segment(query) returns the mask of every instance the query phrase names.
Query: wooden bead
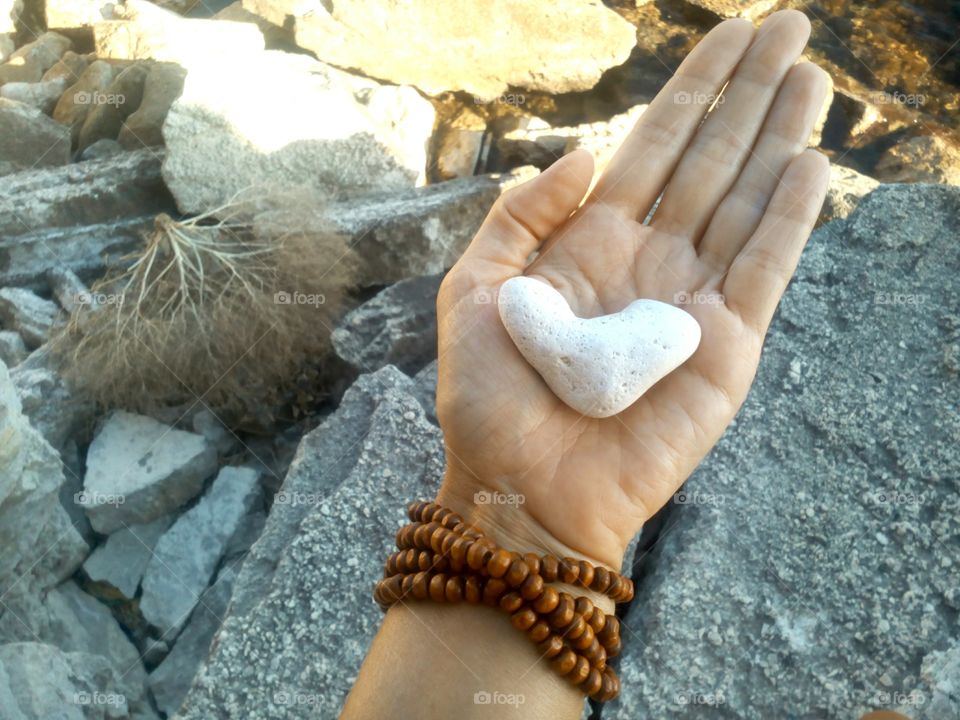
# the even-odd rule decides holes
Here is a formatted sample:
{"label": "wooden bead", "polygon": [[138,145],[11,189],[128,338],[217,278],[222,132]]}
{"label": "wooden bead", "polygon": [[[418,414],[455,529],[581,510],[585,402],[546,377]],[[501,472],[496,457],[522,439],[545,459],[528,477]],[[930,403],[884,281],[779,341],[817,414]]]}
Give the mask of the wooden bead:
{"label": "wooden bead", "polygon": [[452,531],[444,537],[441,546],[442,555],[449,556],[452,545],[461,537],[458,533]]}
{"label": "wooden bead", "polygon": [[495,607],[499,604],[499,600],[502,595],[507,592],[508,588],[505,582],[499,579],[488,578],[484,586],[482,600],[484,604]]}
{"label": "wooden bead", "polygon": [[435,602],[441,603],[445,601],[445,594],[446,576],[442,573],[437,573],[430,579],[429,586],[429,595],[431,600]]}
{"label": "wooden bead", "polygon": [[610,574],[608,570],[602,566],[595,568],[593,581],[590,586],[595,592],[605,593],[610,583]]}
{"label": "wooden bead", "polygon": [[580,585],[587,588],[591,586],[594,576],[594,568],[588,561],[581,560],[579,563],[580,571],[578,580]]}
{"label": "wooden bead", "polygon": [[386,578],[399,573],[400,571],[397,565],[397,562],[399,558],[399,553],[392,553],[385,562],[384,567],[384,578]]}
{"label": "wooden bead", "polygon": [[533,641],[538,643],[543,641],[549,637],[551,633],[551,629],[549,625],[542,620],[537,620],[535,624],[528,630],[528,637]]}
{"label": "wooden bead", "polygon": [[519,557],[515,557],[511,563],[504,577],[507,584],[514,588],[518,588],[529,575],[530,571],[528,566],[524,560]]}
{"label": "wooden bead", "polygon": [[606,645],[606,641],[611,640],[619,636],[619,621],[615,615],[608,615],[602,629],[596,633],[599,640]]}
{"label": "wooden bead", "polygon": [[542,577],[536,574],[530,574],[524,581],[520,587],[519,591],[523,598],[528,601],[534,601],[540,597],[544,589],[544,583]]}
{"label": "wooden bead", "polygon": [[452,576],[447,579],[445,589],[445,600],[450,603],[458,603],[462,601],[464,592],[464,578],[457,576]]}
{"label": "wooden bead", "polygon": [[452,512],[450,514],[444,517],[441,524],[446,528],[451,530],[459,524],[463,523],[462,517],[456,513]]}
{"label": "wooden bead", "polygon": [[406,549],[412,546],[413,542],[413,535],[419,523],[412,523],[401,528],[396,535],[396,546],[400,549]]}
{"label": "wooden bead", "polygon": [[581,656],[577,656],[575,666],[566,677],[573,685],[579,685],[583,683],[588,676],[591,669],[591,665],[585,657]]}
{"label": "wooden bead", "polygon": [[618,656],[622,648],[621,638],[617,637],[604,643],[603,644],[608,658],[612,658]]}
{"label": "wooden bead", "polygon": [[617,684],[610,668],[606,668],[602,675],[602,684],[597,698],[599,702],[606,702],[610,700],[616,695],[618,689]]}
{"label": "wooden bead", "polygon": [[413,597],[418,600],[426,600],[429,595],[429,586],[430,578],[428,573],[424,572],[419,572],[415,574],[412,589]]}
{"label": "wooden bead", "polygon": [[481,602],[483,594],[483,588],[482,581],[475,576],[468,576],[465,581],[464,586],[464,599],[471,604],[477,604]]}
{"label": "wooden bead", "polygon": [[605,667],[607,658],[606,651],[595,637],[593,643],[581,653],[590,663],[593,666],[601,670]]}
{"label": "wooden bead", "polygon": [[467,552],[467,563],[471,570],[479,571],[485,567],[493,553],[492,543],[485,539],[479,539],[472,544]]}
{"label": "wooden bead", "polygon": [[443,546],[443,540],[450,534],[450,530],[444,527],[440,526],[430,535],[430,546],[432,551],[436,553],[441,553]]}
{"label": "wooden bead", "polygon": [[587,678],[581,686],[582,691],[588,696],[592,698],[602,688],[602,672],[593,667],[588,674]]}
{"label": "wooden bead", "polygon": [[530,552],[523,555],[524,560],[530,569],[530,573],[534,575],[540,575],[541,563],[540,558],[537,554]]}
{"label": "wooden bead", "polygon": [[595,607],[594,611],[590,618],[589,622],[595,633],[599,633],[604,628],[606,620],[606,614],[599,608]]}
{"label": "wooden bead", "polygon": [[567,557],[562,559],[559,564],[559,572],[558,577],[561,582],[568,584],[574,584],[579,576],[580,569],[578,561],[572,558]]}
{"label": "wooden bead", "polygon": [[429,570],[433,567],[433,555],[429,552],[424,550],[417,554],[416,563],[417,569],[422,571]]}
{"label": "wooden bead", "polygon": [[542,657],[548,658],[552,658],[558,655],[564,647],[562,639],[556,635],[552,635],[537,645],[537,647]]}
{"label": "wooden bead", "polygon": [[533,603],[533,607],[539,614],[544,615],[553,612],[559,604],[559,593],[553,587],[544,587],[543,591],[539,598]]}
{"label": "wooden bead", "polygon": [[405,598],[413,596],[413,582],[416,575],[408,574],[403,576],[401,585],[402,593]]}
{"label": "wooden bead", "polygon": [[[584,631],[576,638],[568,638],[571,642],[571,644],[576,651],[583,651],[590,647],[593,643],[597,641],[595,634],[591,627],[585,622],[583,622]],[[582,616],[577,617],[582,620]]]}
{"label": "wooden bead", "polygon": [[500,597],[498,604],[501,609],[508,613],[512,613],[520,609],[523,605],[523,599],[517,592],[508,592]]}
{"label": "wooden bead", "polygon": [[500,548],[493,554],[487,564],[486,568],[489,575],[494,578],[501,578],[506,574],[513,560],[513,553],[504,549]]}
{"label": "wooden bead", "polygon": [[611,582],[606,591],[611,598],[616,602],[621,594],[623,589],[621,577],[620,575],[611,573]]}
{"label": "wooden bead", "polygon": [[526,631],[530,629],[533,625],[537,623],[537,615],[532,609],[524,607],[518,610],[511,615],[511,623],[517,630]]}
{"label": "wooden bead", "polygon": [[574,613],[572,622],[560,631],[566,641],[571,642],[580,638],[584,633],[588,625],[581,615]]}
{"label": "wooden bead", "polygon": [[594,611],[594,606],[591,600],[585,596],[581,596],[575,599],[575,612],[583,617],[585,621],[589,622]]}
{"label": "wooden bead", "polygon": [[559,569],[559,565],[557,559],[550,555],[544,555],[541,559],[541,574],[543,577],[544,581],[548,583],[556,581]]}
{"label": "wooden bead", "polygon": [[411,521],[415,521],[418,517],[419,509],[427,504],[425,501],[415,501],[410,503],[407,507],[407,516]]}
{"label": "wooden bead", "polygon": [[568,647],[564,647],[552,662],[552,666],[560,675],[564,676],[571,672],[576,664],[577,660],[577,655]]}
{"label": "wooden bead", "polygon": [[574,603],[572,598],[569,594],[562,592],[557,606],[548,616],[548,621],[554,629],[559,629],[564,628],[572,622],[574,615]]}

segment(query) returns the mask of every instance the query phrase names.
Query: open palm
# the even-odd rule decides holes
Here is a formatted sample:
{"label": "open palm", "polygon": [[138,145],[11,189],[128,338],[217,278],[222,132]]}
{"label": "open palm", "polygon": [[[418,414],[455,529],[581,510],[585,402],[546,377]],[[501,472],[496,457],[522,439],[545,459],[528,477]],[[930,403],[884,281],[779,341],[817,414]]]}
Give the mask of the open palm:
{"label": "open palm", "polygon": [[[789,10],[771,15],[759,30],[742,20],[723,22],[702,40],[651,104],[584,202],[594,174],[591,156],[581,151],[569,154],[536,179],[503,195],[468,249],[445,279],[438,299],[440,371],[438,410],[448,450],[448,472],[440,499],[519,546],[580,554],[616,567],[630,538],[673,494],[719,438],[745,398],[755,372],[767,327],[822,205],[829,165],[822,155],[805,149],[830,83],[824,71],[808,63],[795,64],[807,40],[810,25],[802,14]],[[499,319],[495,299],[500,284],[520,273],[540,279],[560,291],[580,318],[618,312],[639,297],[681,305],[701,324],[702,339],[696,354],[619,415],[602,419],[587,418],[561,402],[518,352]],[[500,506],[476,505],[474,495],[484,490],[502,493]],[[643,223],[662,192],[662,198],[649,224]]]}

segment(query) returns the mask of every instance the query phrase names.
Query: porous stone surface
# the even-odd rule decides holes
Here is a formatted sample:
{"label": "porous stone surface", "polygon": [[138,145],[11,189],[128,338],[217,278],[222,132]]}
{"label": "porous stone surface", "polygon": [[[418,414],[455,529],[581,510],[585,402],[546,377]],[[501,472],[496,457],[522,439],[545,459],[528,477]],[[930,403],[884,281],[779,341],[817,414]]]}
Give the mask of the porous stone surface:
{"label": "porous stone surface", "polygon": [[115,411],[105,421],[90,446],[87,457],[87,470],[84,479],[84,496],[80,499],[94,528],[101,533],[108,534],[125,526],[147,523],[171,512],[199,493],[204,481],[216,468],[216,450],[200,435],[174,429],[151,418],[123,411]]}
{"label": "porous stone surface", "polygon": [[397,528],[403,523],[405,500],[435,494],[444,467],[440,430],[426,420],[420,403],[410,394],[414,382],[390,365],[374,373],[361,376],[344,397],[341,405],[320,427],[305,436],[268,518],[266,529],[242,565],[228,616],[213,645],[210,658],[200,672],[179,714],[183,720],[197,720],[218,714],[248,714],[253,707],[260,718],[336,717],[383,615],[371,599],[369,589],[382,572],[381,557],[390,551]]}
{"label": "porous stone surface", "polygon": [[271,51],[233,60],[228,64],[191,67],[180,96],[170,109],[162,130],[168,153],[162,172],[182,211],[200,212],[219,207],[244,192],[308,187],[324,196],[375,190],[399,190],[425,182],[427,140],[432,132],[435,114],[432,106],[412,88],[383,86],[345,79],[343,73],[305,56]]}
{"label": "porous stone surface", "polygon": [[0,101],[0,176],[31,169],[63,165],[70,161],[70,142],[68,129],[48,117],[39,109],[30,105],[3,97]]}
{"label": "porous stone surface", "polygon": [[12,287],[0,289],[0,321],[5,327],[18,331],[29,348],[34,349],[46,342],[57,316],[59,309],[55,303],[40,297],[29,289]]}
{"label": "porous stone surface", "polygon": [[122,528],[111,534],[103,544],[98,547],[83,564],[83,570],[91,581],[108,586],[128,599],[134,598],[158,540],[167,530],[173,521],[173,516],[165,516],[144,525],[134,525]]}
{"label": "porous stone surface", "polygon": [[197,504],[179,517],[157,542],[143,577],[140,610],[147,622],[158,629],[164,640],[172,640],[188,618],[200,595],[208,585],[230,541],[261,497],[258,473],[248,468],[223,467],[210,488]]}
{"label": "porous stone surface", "polygon": [[434,274],[447,270],[460,256],[476,233],[496,199],[507,189],[536,175],[536,168],[524,167],[505,174],[476,176],[388,194],[375,193],[336,203],[318,212],[315,222],[321,227],[332,226],[347,236],[359,259],[357,282],[361,285],[384,285],[401,281],[412,276]]}
{"label": "porous stone surface", "polygon": [[960,265],[960,189],[947,186],[889,185],[868,194],[848,219],[826,224],[814,233],[770,329],[756,381],[736,421],[688,482],[650,559],[625,623],[621,698],[603,708],[603,719],[733,717],[749,720],[782,716],[786,707],[795,718],[852,718],[872,709],[899,710],[914,718],[956,716],[958,601],[956,566],[960,563],[960,521],[957,514],[960,420],[955,407],[960,388],[960,320],[955,269]]}
{"label": "porous stone surface", "polygon": [[844,166],[832,165],[830,169],[830,177],[823,207],[818,221],[823,222],[844,218],[850,215],[863,197],[878,187],[880,183],[875,179]]}
{"label": "porous stone surface", "polygon": [[554,393],[569,406],[586,416],[601,418],[617,414],[628,407],[657,382],[692,356],[700,341],[700,326],[692,315],[672,305],[648,299],[635,300],[618,313],[592,318],[577,318],[559,291],[544,282],[523,275],[505,281],[498,291],[498,309],[505,328],[524,358],[541,376]]}
{"label": "porous stone surface", "polygon": [[298,45],[317,54],[320,59],[340,67],[356,69],[369,76],[399,84],[410,84],[431,95],[461,90],[489,100],[513,87],[557,93],[590,89],[605,70],[623,63],[636,43],[636,28],[601,3],[557,0],[548,3],[525,0],[498,0],[479,4],[469,0],[451,0],[440,4],[427,0],[366,0],[328,5],[294,1],[244,0],[243,7],[282,27],[291,27]]}
{"label": "porous stone surface", "polygon": [[414,277],[390,286],[345,315],[334,330],[331,337],[335,350],[340,357],[366,373],[389,364],[393,365],[412,376],[437,355],[436,297],[443,274]]}

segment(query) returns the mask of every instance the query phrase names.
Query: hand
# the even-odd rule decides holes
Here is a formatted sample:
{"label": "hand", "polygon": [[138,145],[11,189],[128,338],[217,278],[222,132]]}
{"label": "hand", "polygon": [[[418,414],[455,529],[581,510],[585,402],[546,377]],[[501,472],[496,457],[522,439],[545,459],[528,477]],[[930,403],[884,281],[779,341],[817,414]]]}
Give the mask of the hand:
{"label": "hand", "polygon": [[[514,549],[534,549],[582,556],[618,569],[627,543],[647,519],[670,498],[719,438],[744,400],[755,373],[767,327],[819,213],[828,180],[828,160],[805,148],[830,84],[827,74],[810,63],[795,64],[809,36],[809,22],[799,11],[773,13],[758,30],[742,19],[721,23],[702,40],[649,107],[584,202],[594,172],[589,153],[572,152],[535,179],[506,193],[496,204],[467,251],[445,279],[438,298],[439,362],[438,412],[448,450],[448,472],[439,498]],[[497,287],[519,273],[535,277],[560,291],[580,318],[615,313],[639,297],[677,304],[680,293],[696,302],[682,305],[700,324],[703,336],[696,354],[619,415],[603,419],[584,417],[561,402],[518,352],[501,323],[495,300]],[[474,504],[474,494],[484,490],[503,494],[498,499],[523,504]],[[709,104],[729,80],[720,102],[701,125]],[[642,224],[662,191],[664,196],[649,225]]]}

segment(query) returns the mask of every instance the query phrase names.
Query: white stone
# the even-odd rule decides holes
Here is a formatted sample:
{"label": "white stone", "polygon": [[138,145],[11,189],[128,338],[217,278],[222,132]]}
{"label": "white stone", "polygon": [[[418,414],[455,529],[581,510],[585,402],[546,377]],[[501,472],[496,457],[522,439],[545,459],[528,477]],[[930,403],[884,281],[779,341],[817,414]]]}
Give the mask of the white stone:
{"label": "white stone", "polygon": [[173,519],[171,516],[164,516],[148,524],[125,527],[111,534],[105,543],[98,547],[82,566],[90,580],[112,586],[126,598],[133,599],[152,555],[154,547],[161,536],[169,527]]}
{"label": "white stone", "polygon": [[522,276],[508,280],[500,289],[498,302],[501,319],[518,349],[558,397],[575,410],[590,417],[609,417],[627,408],[657,382],[688,359],[698,347],[701,327],[691,315],[671,305],[648,299],[638,299],[618,313],[594,318],[577,318],[559,291],[540,281]]}

